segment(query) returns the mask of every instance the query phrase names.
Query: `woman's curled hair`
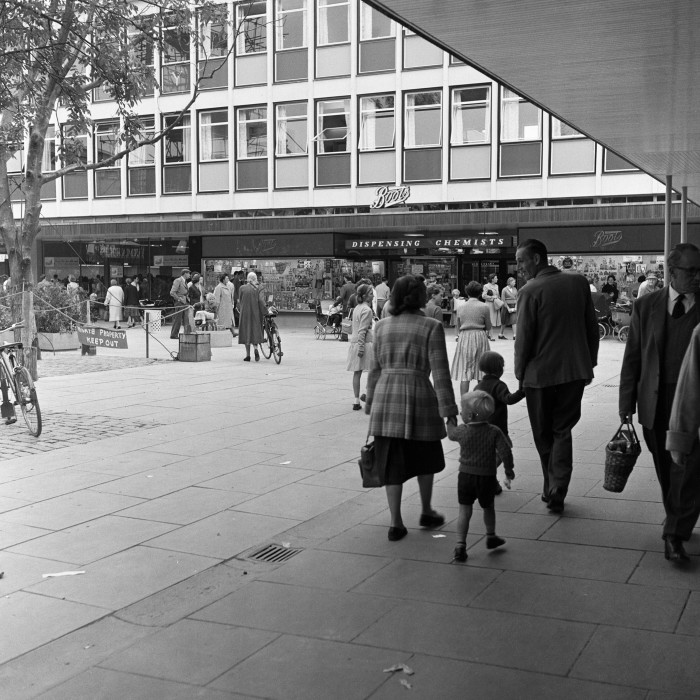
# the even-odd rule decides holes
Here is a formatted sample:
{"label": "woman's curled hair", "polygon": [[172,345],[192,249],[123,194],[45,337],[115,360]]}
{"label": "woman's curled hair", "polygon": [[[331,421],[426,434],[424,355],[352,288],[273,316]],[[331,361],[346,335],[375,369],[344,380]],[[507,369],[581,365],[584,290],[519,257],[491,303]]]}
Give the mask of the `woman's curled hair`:
{"label": "woman's curled hair", "polygon": [[356,298],[358,303],[362,303],[366,301],[367,296],[368,292],[372,289],[372,284],[361,284],[356,290]]}
{"label": "woman's curled hair", "polygon": [[389,312],[395,316],[399,315],[407,311],[412,312],[420,310],[425,304],[427,300],[426,288],[423,282],[413,275],[406,275],[401,277],[395,282],[391,292],[391,306]]}
{"label": "woman's curled hair", "polygon": [[470,281],[466,286],[465,290],[468,297],[473,298],[480,298],[482,294],[483,290],[483,286],[479,282],[475,281]]}

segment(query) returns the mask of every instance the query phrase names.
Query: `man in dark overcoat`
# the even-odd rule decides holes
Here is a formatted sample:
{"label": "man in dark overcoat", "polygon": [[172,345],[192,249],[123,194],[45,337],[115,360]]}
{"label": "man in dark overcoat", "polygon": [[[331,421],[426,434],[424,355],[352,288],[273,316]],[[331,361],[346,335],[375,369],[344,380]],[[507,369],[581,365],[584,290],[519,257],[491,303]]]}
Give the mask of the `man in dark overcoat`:
{"label": "man in dark overcoat", "polygon": [[683,484],[692,476],[683,469],[677,468],[665,446],[671,411],[681,365],[695,327],[700,321],[700,310],[695,298],[700,288],[700,250],[693,244],[680,244],[669,254],[667,263],[670,277],[670,285],[639,298],[634,304],[620,378],[619,411],[621,420],[630,422],[636,410],[646,444],[652,454],[666,512],[664,528],[665,552],[666,558],[675,562],[688,561],[682,542],[688,539],[694,526],[685,514],[692,509],[692,502],[700,496],[689,484]]}
{"label": "man in dark overcoat", "polygon": [[599,339],[598,325],[588,283],[582,275],[566,274],[548,263],[547,248],[537,239],[529,239],[521,243],[515,253],[519,271],[528,281],[518,294],[518,332],[515,344],[515,374],[525,392],[530,422],[544,477],[542,499],[553,513],[562,513],[573,469],[572,438],[571,431],[580,419],[584,387],[593,379],[593,369],[597,363]]}

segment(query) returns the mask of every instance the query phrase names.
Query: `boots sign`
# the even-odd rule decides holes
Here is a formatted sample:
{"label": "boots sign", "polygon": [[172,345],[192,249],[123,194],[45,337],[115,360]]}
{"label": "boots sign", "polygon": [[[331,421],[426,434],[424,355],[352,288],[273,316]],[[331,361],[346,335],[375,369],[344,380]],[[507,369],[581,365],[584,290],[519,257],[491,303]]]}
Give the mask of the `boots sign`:
{"label": "boots sign", "polygon": [[375,198],[370,204],[370,209],[383,209],[405,204],[410,196],[410,187],[406,186],[396,187],[383,186],[376,189],[375,194]]}

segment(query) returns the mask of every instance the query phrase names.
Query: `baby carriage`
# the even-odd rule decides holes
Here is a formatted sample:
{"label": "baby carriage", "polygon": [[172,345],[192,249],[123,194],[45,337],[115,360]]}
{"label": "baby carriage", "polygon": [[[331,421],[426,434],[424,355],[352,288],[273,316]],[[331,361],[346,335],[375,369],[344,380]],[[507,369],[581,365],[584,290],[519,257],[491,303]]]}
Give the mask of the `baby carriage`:
{"label": "baby carriage", "polygon": [[599,337],[602,341],[607,335],[612,335],[614,331],[614,327],[611,318],[611,311],[610,300],[607,295],[600,292],[593,292],[592,297],[599,329]]}
{"label": "baby carriage", "polygon": [[309,304],[314,308],[316,316],[316,322],[314,328],[314,334],[316,339],[325,339],[329,334],[336,339],[340,339],[341,335],[342,305],[338,298],[335,303],[315,301]]}
{"label": "baby carriage", "polygon": [[623,343],[627,341],[631,316],[632,306],[632,302],[621,302],[611,307],[611,315],[613,326],[613,334],[617,336],[618,340]]}

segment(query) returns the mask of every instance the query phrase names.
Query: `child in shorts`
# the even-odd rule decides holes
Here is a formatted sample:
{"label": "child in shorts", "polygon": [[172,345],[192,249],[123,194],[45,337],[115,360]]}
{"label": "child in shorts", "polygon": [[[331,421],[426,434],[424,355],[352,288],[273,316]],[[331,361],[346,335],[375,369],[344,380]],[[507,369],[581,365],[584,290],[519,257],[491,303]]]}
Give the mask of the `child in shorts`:
{"label": "child in shorts", "polygon": [[507,488],[514,477],[512,452],[509,441],[498,427],[488,422],[494,411],[494,400],[487,392],[474,390],[461,396],[461,416],[464,423],[458,426],[448,421],[447,430],[448,438],[460,444],[458,487],[459,516],[457,523],[457,545],[454,551],[454,561],[463,562],[467,561],[466,540],[474,503],[477,499],[481,507],[486,528],[486,548],[490,550],[504,545],[506,541],[496,535],[496,517],[494,503],[498,482],[496,476],[498,464],[502,461],[505,468]]}
{"label": "child in shorts", "polygon": [[[504,370],[505,361],[502,355],[493,351],[487,351],[482,354],[479,360],[479,369],[483,375],[481,380],[475,385],[475,390],[486,391],[494,400],[494,412],[489,420],[491,424],[497,426],[501,430],[512,446],[509,436],[508,425],[508,406],[520,402],[525,396],[525,392],[519,389],[511,394],[507,385],[501,380]],[[502,490],[499,483],[496,495],[500,494]]]}

